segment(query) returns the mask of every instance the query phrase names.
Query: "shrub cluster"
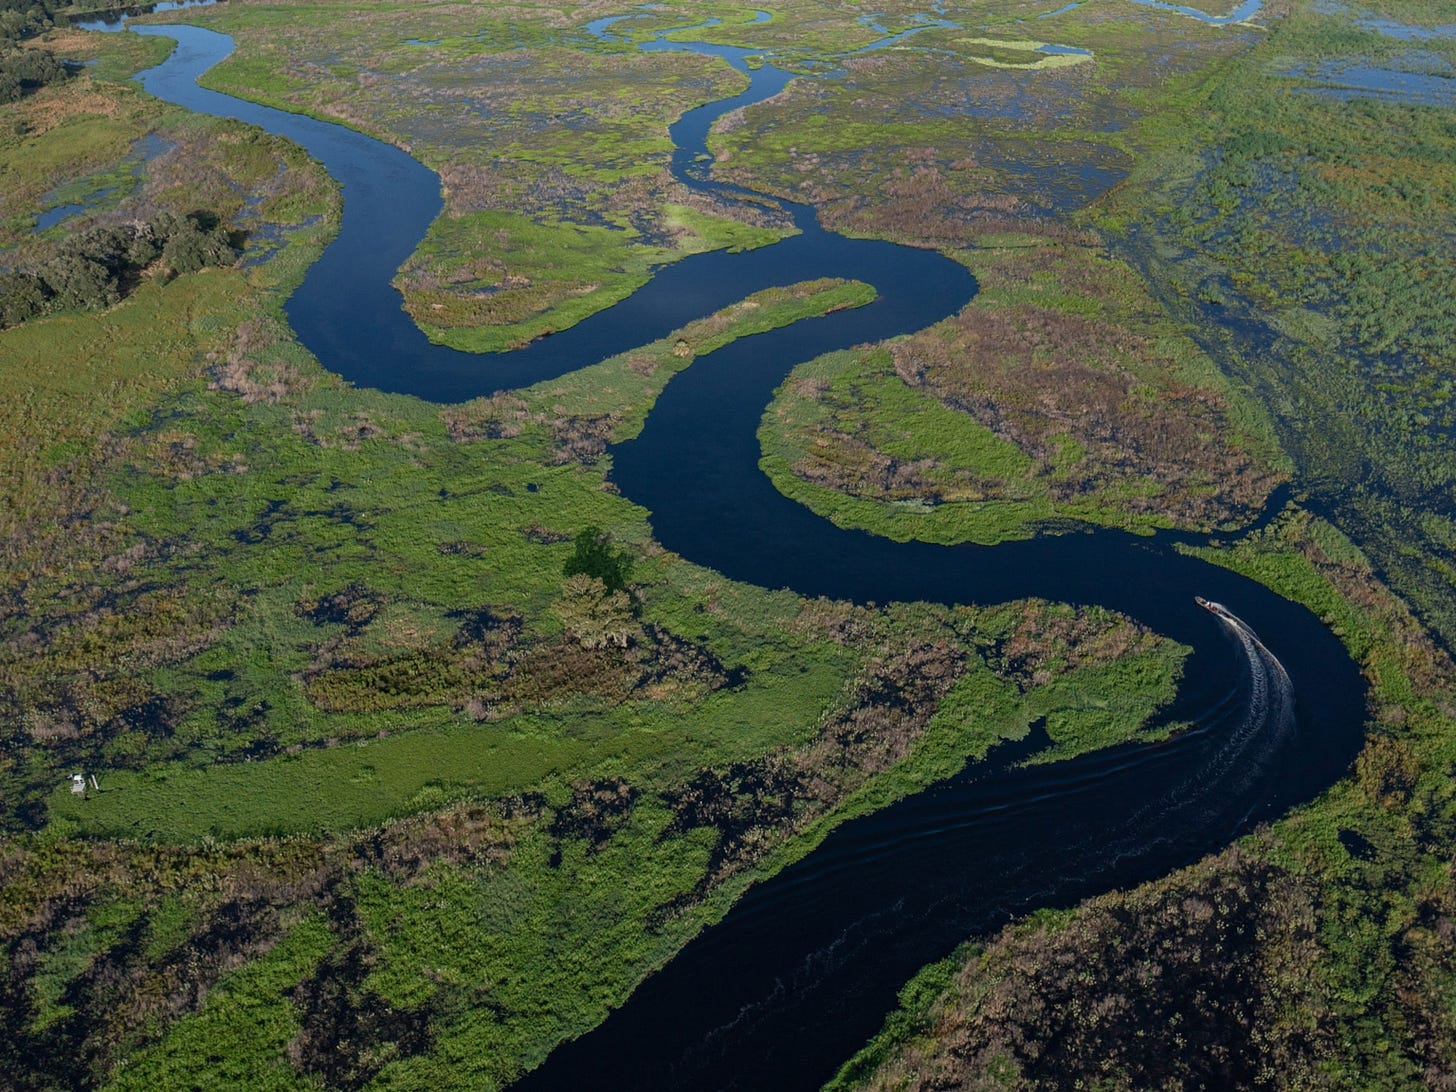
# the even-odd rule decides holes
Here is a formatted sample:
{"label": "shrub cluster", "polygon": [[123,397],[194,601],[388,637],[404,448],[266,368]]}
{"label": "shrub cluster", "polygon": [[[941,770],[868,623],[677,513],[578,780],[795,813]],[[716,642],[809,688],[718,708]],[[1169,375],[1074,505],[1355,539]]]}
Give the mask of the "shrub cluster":
{"label": "shrub cluster", "polygon": [[210,213],[194,212],[184,216],[165,211],[149,219],[90,229],[65,239],[51,256],[30,269],[0,272],[0,327],[17,325],[39,315],[63,310],[104,308],[118,302],[146,268],[158,263],[171,275],[193,272],[206,267],[232,264],[238,257],[227,232]]}

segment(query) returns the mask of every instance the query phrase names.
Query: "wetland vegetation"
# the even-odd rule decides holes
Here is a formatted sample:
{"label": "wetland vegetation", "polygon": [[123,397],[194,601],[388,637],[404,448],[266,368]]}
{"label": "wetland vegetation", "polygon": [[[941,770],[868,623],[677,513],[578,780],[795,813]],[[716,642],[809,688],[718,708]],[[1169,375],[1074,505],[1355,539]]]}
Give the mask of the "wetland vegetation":
{"label": "wetland vegetation", "polygon": [[1334,95],[1342,66],[1385,66],[1399,86],[1399,70],[1441,72],[1456,59],[1456,38],[1441,32],[1413,41],[1389,30],[1430,24],[1433,12],[1404,5],[1327,8],[1316,5],[1283,18],[1234,78],[1207,87],[1190,143],[1174,143],[1147,168],[1161,177],[1144,200],[1111,202],[1102,221],[1118,233],[1173,312],[1197,327],[1202,341],[1275,413],[1282,443],[1293,454],[1317,504],[1358,537],[1390,579],[1448,644],[1453,636],[1449,486],[1456,468],[1451,442],[1452,267],[1442,256],[1449,247],[1456,182],[1450,154],[1449,111],[1395,94]]}
{"label": "wetland vegetation", "polygon": [[765,470],[781,490],[837,522],[902,539],[992,543],[1072,521],[1137,529],[1235,527],[1257,515],[1288,469],[1259,410],[1232,386],[1178,326],[1163,316],[1131,270],[1094,249],[1094,238],[1025,232],[985,238],[962,257],[976,273],[982,290],[960,316],[885,347],[811,362],[798,367],[766,412],[761,432]]}
{"label": "wetland vegetation", "polygon": [[[501,1087],[592,1026],[750,886],[812,850],[830,829],[1044,729],[1042,761],[1161,735],[1187,650],[1112,611],[1037,600],[986,607],[849,605],[736,583],[661,548],[642,509],[615,492],[608,445],[634,436],[669,379],[724,342],[872,300],[866,285],[828,280],[768,289],[655,342],[558,379],[448,407],[350,387],[324,370],[291,335],[281,303],[338,223],[334,185],[288,142],[157,103],[125,79],[167,53],[162,39],[50,30],[12,20],[27,52],[73,62],[0,108],[0,284],[137,222],[222,223],[240,248],[178,278],[137,276],[165,252],[128,264],[100,313],[39,314],[0,335],[0,557],[0,994],[0,1073],[10,1086]],[[983,291],[961,314],[916,335],[803,363],[765,411],[763,466],[782,491],[835,521],[899,539],[991,542],[1080,525],[1237,531],[1290,479],[1304,498],[1262,531],[1203,553],[1307,605],[1334,627],[1372,684],[1368,742],[1349,778],[1289,817],[1163,881],[1025,918],[922,973],[881,1035],[838,1076],[840,1087],[1208,1084],[1439,1085],[1456,1069],[1452,768],[1456,706],[1449,660],[1447,381],[1452,128],[1428,105],[1316,95],[1327,58],[1433,66],[1371,20],[1430,21],[1424,5],[1382,0],[1346,10],[1288,0],[1247,26],[1218,27],[1147,7],[997,0],[873,53],[853,53],[924,14],[794,1],[760,22],[749,9],[678,3],[616,24],[616,45],[581,29],[622,9],[325,3],[281,7],[235,0],[186,17],[228,31],[241,48],[207,80],[227,92],[344,122],[404,147],[441,174],[446,210],[397,278],[407,310],[432,338],[477,351],[525,342],[620,300],[661,264],[705,248],[766,246],[788,227],[771,202],[707,201],[668,174],[670,121],[743,85],[729,67],[631,45],[673,27],[755,50],[805,77],[714,131],[719,177],[814,205],[834,229],[943,248],[974,271]],[[1028,61],[1029,26],[1077,52]],[[71,792],[75,771],[99,774],[99,791]]]}

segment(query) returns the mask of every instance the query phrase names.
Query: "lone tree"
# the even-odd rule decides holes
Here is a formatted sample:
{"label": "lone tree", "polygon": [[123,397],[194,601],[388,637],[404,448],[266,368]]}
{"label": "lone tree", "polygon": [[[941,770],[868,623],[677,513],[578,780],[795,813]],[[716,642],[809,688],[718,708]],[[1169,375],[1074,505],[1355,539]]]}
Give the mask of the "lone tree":
{"label": "lone tree", "polygon": [[609,591],[600,579],[586,574],[577,574],[566,577],[562,594],[552,607],[567,633],[586,649],[598,649],[610,646],[626,648],[641,631],[633,613],[633,605],[625,591]]}
{"label": "lone tree", "polygon": [[581,531],[575,538],[575,551],[564,567],[564,576],[586,575],[601,581],[608,592],[624,592],[630,575],[631,561],[626,552],[613,550],[607,537],[598,527],[590,526]]}

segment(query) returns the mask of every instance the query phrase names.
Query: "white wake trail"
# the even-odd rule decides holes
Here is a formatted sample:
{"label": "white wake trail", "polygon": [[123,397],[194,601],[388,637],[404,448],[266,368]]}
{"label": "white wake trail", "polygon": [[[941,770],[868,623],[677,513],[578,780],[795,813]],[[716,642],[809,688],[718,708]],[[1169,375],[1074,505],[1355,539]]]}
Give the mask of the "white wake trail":
{"label": "white wake trail", "polygon": [[1217,747],[1192,775],[1182,780],[1131,816],[1114,842],[1113,855],[1133,854],[1144,848],[1148,839],[1157,840],[1171,813],[1203,812],[1208,822],[1220,815],[1222,802],[1243,792],[1266,775],[1269,767],[1295,729],[1293,684],[1281,662],[1260,640],[1255,630],[1221,604],[1199,600],[1200,605],[1209,610],[1237,641],[1247,673],[1248,696],[1239,722],[1223,735]]}

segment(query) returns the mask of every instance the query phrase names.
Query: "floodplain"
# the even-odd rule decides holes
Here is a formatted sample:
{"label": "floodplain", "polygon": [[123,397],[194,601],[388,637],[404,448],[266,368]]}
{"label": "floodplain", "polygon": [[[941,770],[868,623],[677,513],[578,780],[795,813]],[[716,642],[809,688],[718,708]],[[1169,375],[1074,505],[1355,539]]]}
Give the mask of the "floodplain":
{"label": "floodplain", "polygon": [[[1046,738],[1036,762],[1165,737],[1188,650],[1114,611],[1038,600],[963,606],[845,603],[734,582],[656,543],[651,513],[617,492],[611,446],[635,437],[671,379],[724,343],[873,302],[873,289],[841,279],[777,286],[581,372],[450,406],[348,386],[297,342],[281,308],[339,222],[334,185],[295,145],[151,100],[127,78],[166,55],[165,40],[56,28],[22,43],[79,63],[74,74],[0,108],[0,267],[37,269],[76,234],[164,212],[208,211],[235,234],[235,263],[169,276],[145,269],[100,311],[59,305],[0,333],[0,463],[7,475],[0,630],[2,1075],[11,1086],[502,1087],[596,1024],[755,884],[812,852],[832,828],[984,760],[1003,742]],[[154,17],[226,30],[239,48],[206,82],[231,94],[340,122],[404,148],[440,175],[446,209],[396,278],[406,310],[433,340],[474,351],[502,349],[575,324],[695,251],[771,246],[790,226],[775,197],[811,203],[832,230],[940,249],[974,272],[981,291],[961,313],[911,336],[801,363],[764,410],[761,465],[783,493],[838,523],[899,540],[989,543],[1100,527],[1203,535],[1193,551],[1314,610],[1338,635],[1370,685],[1366,744],[1349,775],[1316,800],[1171,877],[1021,919],[921,973],[880,1037],[839,1075],[841,1086],[901,1087],[928,1074],[1019,1087],[1091,1077],[1113,1087],[1267,1080],[1361,1088],[1435,1079],[1454,1065],[1450,765],[1453,753],[1447,410],[1452,132],[1431,92],[1364,87],[1368,68],[1440,79],[1456,48],[1424,4],[1283,2],[1227,25],[1132,3],[855,8],[796,0],[771,11],[687,3],[654,8],[228,2]],[[669,126],[683,111],[742,89],[743,74],[700,56],[637,50],[660,33],[752,49],[800,78],[712,131],[713,175],[759,196],[709,200],[671,175]],[[630,13],[605,41],[588,23]]]}

